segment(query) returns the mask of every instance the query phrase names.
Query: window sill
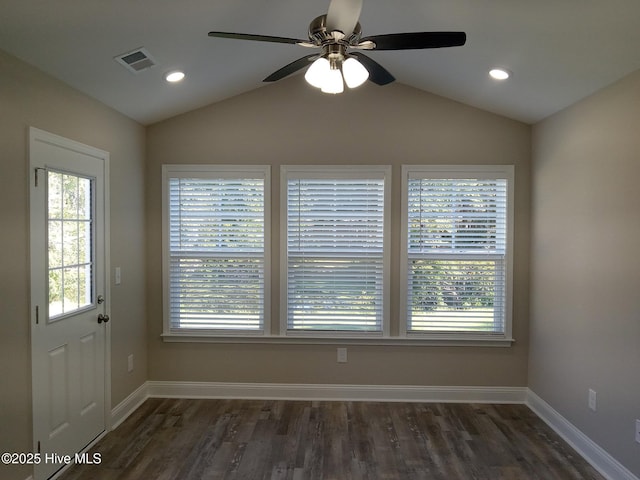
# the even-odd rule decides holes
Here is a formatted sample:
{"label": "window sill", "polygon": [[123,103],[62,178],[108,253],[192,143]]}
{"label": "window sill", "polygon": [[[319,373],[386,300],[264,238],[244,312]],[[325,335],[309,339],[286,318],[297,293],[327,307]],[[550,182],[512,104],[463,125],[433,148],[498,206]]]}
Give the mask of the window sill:
{"label": "window sill", "polygon": [[422,336],[392,337],[374,337],[358,338],[354,337],[304,336],[250,335],[218,335],[187,333],[166,333],[161,335],[164,342],[173,343],[206,343],[229,344],[265,344],[298,345],[332,345],[395,346],[432,346],[447,347],[451,346],[470,347],[511,347],[516,339],[492,336],[455,336],[447,335],[426,337]]}

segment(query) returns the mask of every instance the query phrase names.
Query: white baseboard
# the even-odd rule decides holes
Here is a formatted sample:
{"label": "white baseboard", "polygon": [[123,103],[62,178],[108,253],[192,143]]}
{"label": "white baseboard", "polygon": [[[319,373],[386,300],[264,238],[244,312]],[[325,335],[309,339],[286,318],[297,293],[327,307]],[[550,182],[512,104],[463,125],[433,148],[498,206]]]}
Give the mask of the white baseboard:
{"label": "white baseboard", "polygon": [[395,386],[308,384],[238,383],[206,382],[147,381],[139,387],[113,409],[111,413],[111,429],[115,429],[139,407],[148,398],[200,398],[225,399],[298,400],[343,401],[433,402],[454,403],[524,403],[527,393],[526,387],[493,387]]}
{"label": "white baseboard", "polygon": [[478,403],[524,403],[527,391],[526,387],[447,387],[383,385],[379,386],[365,385],[302,384],[191,382],[172,382],[150,381],[147,384],[149,397],[172,398],[226,398],[277,400],[363,401]]}
{"label": "white baseboard", "polygon": [[640,480],[640,479],[627,469],[609,454],[566,419],[541,398],[529,389],[526,399],[526,405],[533,411],[584,458],[588,462],[605,477],[610,480]]}
{"label": "white baseboard", "polygon": [[116,428],[143,403],[149,397],[148,392],[148,382],[145,382],[115,407],[111,410],[111,428],[112,430]]}

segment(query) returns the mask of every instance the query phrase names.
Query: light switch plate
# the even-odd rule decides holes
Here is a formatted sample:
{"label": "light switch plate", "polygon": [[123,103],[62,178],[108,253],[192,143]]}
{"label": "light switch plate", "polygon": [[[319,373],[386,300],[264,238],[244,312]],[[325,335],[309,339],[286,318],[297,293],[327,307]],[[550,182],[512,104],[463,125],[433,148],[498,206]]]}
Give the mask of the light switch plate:
{"label": "light switch plate", "polygon": [[597,393],[593,389],[589,389],[588,400],[588,408],[595,412],[597,409]]}

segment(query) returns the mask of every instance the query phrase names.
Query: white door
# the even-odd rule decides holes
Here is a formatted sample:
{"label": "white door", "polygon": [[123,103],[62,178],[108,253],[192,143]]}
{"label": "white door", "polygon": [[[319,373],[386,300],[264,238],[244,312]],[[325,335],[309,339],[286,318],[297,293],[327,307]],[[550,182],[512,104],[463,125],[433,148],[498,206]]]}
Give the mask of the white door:
{"label": "white door", "polygon": [[106,377],[107,345],[109,330],[107,302],[105,222],[107,209],[105,183],[108,166],[108,153],[32,128],[30,132],[31,315],[32,379],[34,450],[40,453],[40,463],[34,466],[36,480],[46,479],[66,465],[58,460],[65,455],[74,456],[106,430],[105,395],[109,390]]}

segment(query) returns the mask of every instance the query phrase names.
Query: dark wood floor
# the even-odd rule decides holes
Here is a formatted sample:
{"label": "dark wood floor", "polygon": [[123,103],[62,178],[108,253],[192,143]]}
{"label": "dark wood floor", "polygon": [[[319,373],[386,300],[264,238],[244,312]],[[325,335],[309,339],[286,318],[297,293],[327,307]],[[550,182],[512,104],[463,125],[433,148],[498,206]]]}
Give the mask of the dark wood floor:
{"label": "dark wood floor", "polygon": [[91,451],[102,454],[102,464],[74,466],[62,476],[61,480],[94,479],[114,480],[205,479],[425,479],[433,480],[502,479],[539,479],[543,480],[598,479],[603,478],[524,405],[333,402],[149,399],[120,426],[100,441]]}

